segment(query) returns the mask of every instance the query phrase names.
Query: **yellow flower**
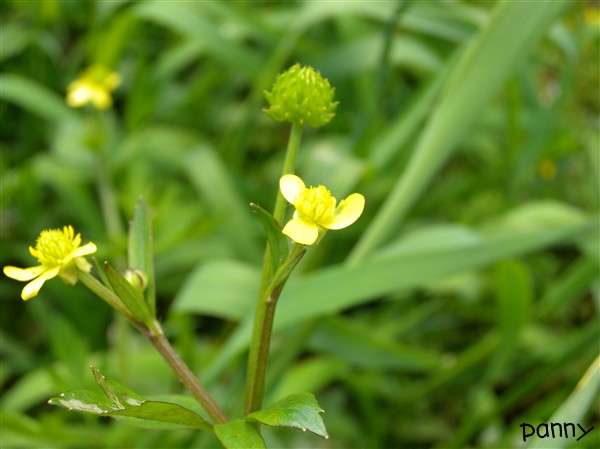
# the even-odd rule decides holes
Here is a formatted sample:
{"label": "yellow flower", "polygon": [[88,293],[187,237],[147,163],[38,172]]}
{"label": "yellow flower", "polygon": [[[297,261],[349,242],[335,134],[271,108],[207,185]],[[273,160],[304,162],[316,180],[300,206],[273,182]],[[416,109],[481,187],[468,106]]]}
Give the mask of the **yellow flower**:
{"label": "yellow flower", "polygon": [[313,245],[319,236],[329,229],[336,230],[350,226],[359,218],[363,211],[365,202],[364,196],[358,193],[351,194],[336,207],[336,200],[324,186],[306,188],[301,178],[291,174],[283,176],[280,180],[280,190],[285,199],[294,206],[296,210],[292,219],[285,226],[282,232],[297,243],[305,245]]}
{"label": "yellow flower", "polygon": [[27,300],[37,295],[44,282],[59,275],[64,281],[74,285],[77,281],[76,268],[87,272],[91,271],[91,265],[83,256],[96,252],[96,245],[91,242],[81,246],[81,234],[74,235],[73,227],[69,225],[61,229],[45,230],[41,232],[37,239],[35,248],[29,247],[30,254],[39,260],[40,265],[23,269],[11,266],[5,266],[3,270],[5,275],[13,279],[24,282],[31,281],[23,288],[21,296],[23,300]]}
{"label": "yellow flower", "polygon": [[96,108],[104,110],[109,109],[112,105],[112,101],[111,92],[117,88],[121,83],[121,78],[119,74],[101,65],[94,65],[89,68],[76,80],[69,84],[67,91],[67,104],[72,107],[81,107],[91,102]]}

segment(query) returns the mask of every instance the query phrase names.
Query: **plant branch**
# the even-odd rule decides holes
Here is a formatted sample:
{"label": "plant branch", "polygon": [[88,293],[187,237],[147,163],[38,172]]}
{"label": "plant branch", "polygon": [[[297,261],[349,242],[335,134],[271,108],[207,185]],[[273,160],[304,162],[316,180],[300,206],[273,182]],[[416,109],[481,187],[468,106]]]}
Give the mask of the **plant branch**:
{"label": "plant branch", "polygon": [[[253,331],[250,347],[248,362],[245,395],[245,413],[247,414],[260,409],[262,403],[272,328],[277,300],[286,281],[274,287],[271,286],[273,276],[272,261],[268,242],[263,263],[263,268],[256,308]],[[294,122],[292,125],[282,172],[282,176],[293,172],[298,148],[301,140],[303,125]],[[285,200],[278,188],[273,215],[277,223],[281,223],[285,215]],[[289,254],[288,261],[293,254]]]}
{"label": "plant branch", "polygon": [[197,378],[177,353],[164,335],[158,324],[156,324],[156,328],[152,330],[145,327],[140,329],[171,368],[183,384],[192,394],[197,401],[216,423],[224,423],[228,422],[228,418],[200,383]]}

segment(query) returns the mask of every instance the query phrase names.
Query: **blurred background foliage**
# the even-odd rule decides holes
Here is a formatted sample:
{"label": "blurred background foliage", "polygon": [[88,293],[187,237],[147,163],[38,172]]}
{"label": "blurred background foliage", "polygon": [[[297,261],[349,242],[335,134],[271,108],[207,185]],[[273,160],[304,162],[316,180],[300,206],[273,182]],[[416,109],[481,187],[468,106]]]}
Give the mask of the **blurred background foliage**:
{"label": "blurred background foliage", "polygon": [[[326,184],[337,198],[358,190],[368,199],[365,213],[353,228],[331,234],[305,258],[279,303],[266,404],[293,392],[314,391],[324,409],[330,440],[291,431],[264,430],[271,447],[524,447],[519,424],[547,422],[569,396],[599,352],[598,215],[600,15],[597,2],[538,2],[537,11],[520,22],[501,22],[519,16],[519,7],[487,1],[393,2],[279,2],[9,1],[1,2],[0,95],[2,128],[0,244],[2,265],[31,266],[27,249],[41,230],[70,224],[99,247],[98,258],[125,267],[127,221],[140,194],[153,212],[159,311],[171,340],[229,413],[240,415],[250,317],[258,283],[264,240],[249,201],[271,209],[289,129],[263,115],[263,94],[277,74],[295,62],[314,66],[335,86],[339,106],[333,123],[319,130],[305,130],[297,172],[312,184]],[[1,447],[198,448],[218,445],[209,435],[184,431],[141,431],[112,421],[82,416],[46,405],[47,398],[67,389],[93,388],[90,362],[122,383],[155,399],[182,389],[151,347],[87,290],[52,281],[28,304],[19,299],[21,284],[1,278]],[[63,99],[67,85],[94,62],[116,69],[125,80],[114,96],[114,108],[106,112],[68,109]],[[594,401],[576,401],[564,418],[599,428],[598,369],[587,391]],[[559,447],[600,447],[600,430],[580,440],[553,441]]]}

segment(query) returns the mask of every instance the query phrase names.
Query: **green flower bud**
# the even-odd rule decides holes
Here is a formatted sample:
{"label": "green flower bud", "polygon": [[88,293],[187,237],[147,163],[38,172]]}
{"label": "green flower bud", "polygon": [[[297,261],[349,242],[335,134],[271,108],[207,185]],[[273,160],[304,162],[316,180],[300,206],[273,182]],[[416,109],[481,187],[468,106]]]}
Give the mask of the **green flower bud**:
{"label": "green flower bud", "polygon": [[141,293],[144,291],[147,286],[147,275],[140,270],[132,268],[128,268],[124,274],[125,279]]}
{"label": "green flower bud", "polygon": [[302,67],[297,63],[285,72],[278,75],[270,93],[265,91],[266,99],[271,107],[263,110],[267,115],[277,121],[286,121],[309,125],[314,128],[328,124],[335,115],[334,111],[339,102],[333,100],[335,89],[331,87],[328,80],[322,77],[319,72],[308,66]]}

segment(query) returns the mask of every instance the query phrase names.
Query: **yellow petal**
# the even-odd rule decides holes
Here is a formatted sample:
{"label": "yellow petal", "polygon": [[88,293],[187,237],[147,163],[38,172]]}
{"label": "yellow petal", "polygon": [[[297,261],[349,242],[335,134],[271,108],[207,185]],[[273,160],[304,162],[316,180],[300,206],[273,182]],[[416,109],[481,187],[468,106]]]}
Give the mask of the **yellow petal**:
{"label": "yellow petal", "polygon": [[290,204],[294,204],[295,199],[302,190],[306,189],[304,182],[299,177],[292,174],[288,174],[281,177],[280,182],[280,188],[281,192],[284,197]]}
{"label": "yellow petal", "polygon": [[36,296],[43,285],[46,281],[56,276],[59,271],[59,267],[57,267],[44,272],[40,276],[29,283],[23,288],[21,296],[23,300],[27,300],[32,298]]}
{"label": "yellow petal", "polygon": [[110,91],[115,90],[121,83],[121,78],[119,74],[115,72],[111,72],[106,78],[103,83],[106,88]]}
{"label": "yellow petal", "polygon": [[109,93],[104,89],[98,88],[94,88],[92,94],[91,100],[94,105],[99,109],[104,110],[109,109],[112,105],[112,99]]}
{"label": "yellow petal", "polygon": [[97,251],[97,247],[96,246],[93,242],[90,242],[85,245],[82,246],[75,249],[70,256],[70,258],[74,258],[83,256],[95,253]]}
{"label": "yellow petal", "polygon": [[319,223],[323,227],[334,230],[341,229],[349,226],[355,222],[360,216],[364,210],[365,200],[364,196],[358,193],[354,193],[349,196],[338,205],[332,217]]}
{"label": "yellow petal", "polygon": [[3,269],[4,274],[8,277],[18,281],[28,281],[37,277],[46,270],[42,265],[38,266],[22,269],[17,267],[9,266],[5,266]]}
{"label": "yellow petal", "polygon": [[294,218],[287,223],[282,232],[296,242],[305,245],[312,245],[317,240],[318,234],[318,226],[312,222],[301,218]]}
{"label": "yellow petal", "polygon": [[80,82],[76,81],[70,85],[68,89],[67,100],[67,104],[72,107],[80,107],[84,105],[90,101],[93,95],[93,92],[87,84]]}

